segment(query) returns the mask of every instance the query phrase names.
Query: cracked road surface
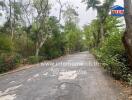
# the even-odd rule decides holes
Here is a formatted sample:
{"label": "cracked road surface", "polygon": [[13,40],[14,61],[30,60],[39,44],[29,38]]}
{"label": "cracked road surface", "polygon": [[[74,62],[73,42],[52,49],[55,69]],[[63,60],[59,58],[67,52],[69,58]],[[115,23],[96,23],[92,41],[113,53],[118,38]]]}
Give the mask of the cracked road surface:
{"label": "cracked road surface", "polygon": [[0,100],[122,100],[120,99],[119,99],[120,91],[117,86],[113,83],[111,78],[103,71],[93,56],[88,52],[81,52],[83,53],[78,53],[70,55],[57,59],[39,64],[34,67],[18,72],[17,72],[3,76],[0,77]]}

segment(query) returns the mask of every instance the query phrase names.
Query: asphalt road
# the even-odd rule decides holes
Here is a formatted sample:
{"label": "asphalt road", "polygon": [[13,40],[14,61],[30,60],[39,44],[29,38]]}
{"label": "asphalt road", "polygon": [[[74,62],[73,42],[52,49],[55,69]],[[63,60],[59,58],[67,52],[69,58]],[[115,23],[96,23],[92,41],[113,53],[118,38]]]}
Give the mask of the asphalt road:
{"label": "asphalt road", "polygon": [[64,57],[50,61],[42,63],[31,68],[18,72],[17,72],[3,76],[0,77],[0,100],[122,100],[120,99],[119,99],[120,91],[117,86],[113,83],[111,78],[105,73],[99,65],[98,63],[93,56],[88,52],[83,52],[81,53],[74,54],[72,55],[68,55]]}

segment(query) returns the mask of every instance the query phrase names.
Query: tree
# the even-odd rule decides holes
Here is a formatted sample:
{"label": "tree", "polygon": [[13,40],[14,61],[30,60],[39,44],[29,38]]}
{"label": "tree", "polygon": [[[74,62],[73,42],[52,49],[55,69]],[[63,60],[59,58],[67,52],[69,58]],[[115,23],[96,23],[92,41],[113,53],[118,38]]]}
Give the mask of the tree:
{"label": "tree", "polygon": [[8,30],[8,33],[10,33],[11,37],[12,42],[13,41],[14,35],[16,32],[16,30],[20,24],[19,23],[20,17],[22,13],[21,8],[21,2],[19,2],[15,0],[8,0],[8,2],[7,2],[3,0],[4,1],[0,1],[0,5],[2,6],[4,12],[5,10],[6,14],[5,14],[7,19],[5,20],[7,20],[3,28],[6,30]]}
{"label": "tree", "polygon": [[130,64],[131,64],[131,69],[132,67],[132,1],[130,0],[124,0],[125,14],[126,27],[126,31],[124,32],[123,41],[125,47],[128,55]]}
{"label": "tree", "polygon": [[63,8],[65,4],[62,4],[61,0],[56,0],[59,5],[60,5],[59,15],[58,19],[59,18],[58,22],[60,22],[62,17]]}
{"label": "tree", "polygon": [[32,30],[35,36],[36,51],[35,56],[38,57],[39,55],[40,50],[42,46],[43,46],[51,32],[48,22],[49,18],[49,11],[50,9],[49,0],[34,0],[33,3],[33,7],[35,8],[37,15],[38,16],[34,17],[34,21],[32,26]]}
{"label": "tree", "polygon": [[70,4],[69,3],[66,7],[66,9],[63,13],[64,18],[63,16],[65,22],[64,31],[66,43],[66,45],[65,49],[67,53],[72,53],[76,51],[80,51],[82,48],[82,33],[78,26],[78,20],[79,22],[78,14],[74,6]]}
{"label": "tree", "polygon": [[69,22],[65,24],[65,29],[64,29],[66,44],[66,51],[67,53],[71,53],[75,52],[83,50],[82,49],[82,40],[83,36],[82,32],[78,26],[74,23],[73,22]]}
{"label": "tree", "polygon": [[97,10],[97,14],[99,14],[97,16],[99,20],[100,26],[100,41],[99,42],[103,41],[105,35],[104,24],[105,21],[109,14],[110,8],[113,4],[115,1],[116,0],[105,0],[103,4],[101,6],[101,2],[98,0],[84,0],[81,2],[85,2],[87,5],[87,9],[91,8],[92,6],[92,8]]}
{"label": "tree", "polygon": [[74,6],[69,4],[66,6],[66,10],[63,12],[63,16],[65,23],[67,23],[70,22],[68,23],[72,22],[77,24],[79,20],[78,18],[78,14]]}
{"label": "tree", "polygon": [[[1,9],[0,10],[3,11],[6,6],[5,2],[4,1],[0,1],[0,7]],[[0,12],[0,16],[2,16],[4,14]]]}
{"label": "tree", "polygon": [[64,38],[65,34],[64,36],[63,32],[61,32],[60,24],[58,22],[57,18],[53,16],[52,15],[49,19],[49,23],[48,21],[50,27],[51,27],[52,32],[50,38],[47,39],[45,43],[45,46],[44,44],[40,51],[40,56],[43,56],[47,58],[47,59],[51,59],[62,55],[65,53],[65,43]]}
{"label": "tree", "polygon": [[[94,48],[98,48],[100,39],[100,23],[98,19],[96,19],[92,21],[90,25],[86,25],[84,28],[84,33],[86,40],[86,42],[90,49],[94,47]],[[104,24],[105,36],[104,34],[105,38],[106,38],[110,36],[113,32],[119,31],[118,27],[120,24],[120,22],[116,17],[108,16],[105,21]],[[103,40],[102,43],[104,42]]]}
{"label": "tree", "polygon": [[98,47],[100,36],[99,30],[100,31],[99,27],[100,29],[99,25],[99,21],[97,18],[95,21],[94,19],[90,25],[88,25],[84,26],[84,34],[86,39],[86,43],[89,48],[90,49],[94,47]]}

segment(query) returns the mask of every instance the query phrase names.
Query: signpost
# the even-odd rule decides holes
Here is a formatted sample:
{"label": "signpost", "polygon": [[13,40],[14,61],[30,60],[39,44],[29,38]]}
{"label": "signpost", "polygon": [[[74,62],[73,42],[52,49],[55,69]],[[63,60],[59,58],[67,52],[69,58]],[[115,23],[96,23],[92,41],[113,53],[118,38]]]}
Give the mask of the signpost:
{"label": "signpost", "polygon": [[124,8],[118,5],[117,5],[113,7],[112,6],[111,13],[112,16],[120,17],[124,16]]}

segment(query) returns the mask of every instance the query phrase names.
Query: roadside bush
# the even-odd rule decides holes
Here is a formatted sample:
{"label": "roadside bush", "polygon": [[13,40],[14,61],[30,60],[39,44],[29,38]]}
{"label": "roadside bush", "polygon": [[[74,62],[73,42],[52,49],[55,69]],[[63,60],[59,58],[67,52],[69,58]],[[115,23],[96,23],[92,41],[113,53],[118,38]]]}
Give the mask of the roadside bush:
{"label": "roadside bush", "polygon": [[16,66],[19,65],[21,62],[21,56],[18,54],[4,53],[2,53],[0,57],[0,73],[6,72],[10,70],[12,70],[18,67]]}
{"label": "roadside bush", "polygon": [[1,34],[0,37],[0,73],[6,72],[10,70],[12,70],[16,68],[19,63],[20,65],[21,57],[19,54],[15,53],[13,53],[14,47],[14,45],[10,38],[6,35],[5,34]]}
{"label": "roadside bush", "polygon": [[40,62],[41,62],[45,59],[41,56],[37,57],[35,56],[31,56],[27,58],[29,59],[27,60],[29,64],[34,64]]}
{"label": "roadside bush", "polygon": [[0,37],[0,53],[5,52],[11,52],[13,49],[13,44],[10,38],[6,35],[1,34]]}
{"label": "roadside bush", "polygon": [[106,69],[117,79],[122,79],[131,83],[132,79],[132,73],[129,68],[128,66],[129,66],[127,61],[128,61],[127,57],[125,53],[125,50],[123,46],[121,36],[122,38],[122,34],[118,33],[114,34],[113,34],[106,38],[102,44],[103,45],[99,48],[95,49],[92,50],[95,55],[96,55],[97,59],[101,62],[105,69]]}
{"label": "roadside bush", "polygon": [[34,55],[34,52],[35,46],[32,40],[28,37],[26,37],[28,36],[24,34],[22,35],[18,38],[14,39],[14,44],[15,52],[16,52],[20,54],[25,58],[29,56],[30,56]]}
{"label": "roadside bush", "polygon": [[60,56],[64,54],[64,44],[61,40],[57,39],[51,39],[47,40],[47,41],[43,47],[42,47],[40,51],[40,55],[44,57],[45,59],[49,59],[49,60]]}

